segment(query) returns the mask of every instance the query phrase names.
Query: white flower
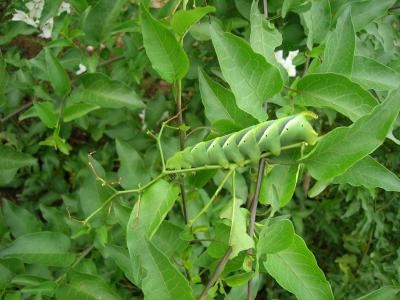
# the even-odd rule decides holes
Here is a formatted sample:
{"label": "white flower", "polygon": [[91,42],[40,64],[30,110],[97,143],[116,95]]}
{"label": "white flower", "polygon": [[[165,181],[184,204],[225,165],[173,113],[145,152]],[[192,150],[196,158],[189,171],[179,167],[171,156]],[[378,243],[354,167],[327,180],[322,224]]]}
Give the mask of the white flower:
{"label": "white flower", "polygon": [[278,63],[282,65],[286,70],[289,76],[291,77],[295,77],[296,75],[296,68],[294,64],[293,66],[293,59],[298,55],[299,51],[300,50],[293,51],[289,51],[289,53],[286,59],[283,58],[283,51],[281,50],[275,52],[275,56]]}
{"label": "white flower", "polygon": [[76,75],[80,75],[86,72],[87,68],[85,65],[81,64],[79,64],[79,69],[76,73]]}
{"label": "white flower", "polygon": [[37,22],[27,14],[24,12],[19,10],[15,10],[17,11],[13,14],[12,21],[20,21],[25,22],[25,23],[34,27],[37,27],[38,23],[38,20]]}
{"label": "white flower", "polygon": [[29,16],[32,18],[40,19],[40,17],[42,13],[44,5],[44,0],[34,0],[29,2],[28,2],[25,4],[29,11]]}
{"label": "white flower", "polygon": [[63,1],[60,6],[58,10],[58,14],[56,15],[60,16],[63,12],[67,12],[65,13],[69,14],[71,13],[71,8],[70,4],[64,1]]}
{"label": "white flower", "polygon": [[40,28],[42,31],[42,33],[38,36],[46,39],[52,38],[51,37],[52,32],[53,28],[53,24],[54,24],[53,18],[51,18],[47,20]]}

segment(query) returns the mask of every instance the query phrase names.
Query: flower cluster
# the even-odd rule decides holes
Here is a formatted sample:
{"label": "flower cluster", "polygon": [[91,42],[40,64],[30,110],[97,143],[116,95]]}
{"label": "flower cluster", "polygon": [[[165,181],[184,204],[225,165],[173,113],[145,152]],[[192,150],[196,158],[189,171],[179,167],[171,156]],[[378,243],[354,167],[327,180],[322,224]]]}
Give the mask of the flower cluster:
{"label": "flower cluster", "polygon": [[[41,30],[40,37],[48,39],[51,37],[54,22],[53,18],[49,18],[47,21],[40,25],[40,19],[43,9],[45,0],[33,0],[26,3],[25,5],[28,9],[28,13],[20,10],[16,10],[12,18],[13,21],[21,21],[29,25]],[[68,14],[72,11],[69,3],[63,1],[60,6],[58,12],[58,16],[65,12]]]}
{"label": "flower cluster", "polygon": [[293,51],[289,51],[289,53],[286,59],[283,58],[283,51],[281,50],[275,52],[275,56],[278,63],[282,65],[286,70],[289,76],[291,77],[295,77],[296,75],[296,69],[294,64],[293,66],[293,59],[298,55],[299,51],[300,50]]}

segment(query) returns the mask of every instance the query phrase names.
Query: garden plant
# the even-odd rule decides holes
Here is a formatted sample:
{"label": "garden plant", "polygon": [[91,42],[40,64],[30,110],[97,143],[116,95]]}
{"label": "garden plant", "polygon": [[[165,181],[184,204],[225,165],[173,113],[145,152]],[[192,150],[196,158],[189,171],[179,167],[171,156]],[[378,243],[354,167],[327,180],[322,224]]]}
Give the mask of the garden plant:
{"label": "garden plant", "polygon": [[398,299],[400,295],[400,154],[400,32],[400,0],[114,0],[3,0],[0,4],[0,299],[292,299],[310,300],[349,299]]}

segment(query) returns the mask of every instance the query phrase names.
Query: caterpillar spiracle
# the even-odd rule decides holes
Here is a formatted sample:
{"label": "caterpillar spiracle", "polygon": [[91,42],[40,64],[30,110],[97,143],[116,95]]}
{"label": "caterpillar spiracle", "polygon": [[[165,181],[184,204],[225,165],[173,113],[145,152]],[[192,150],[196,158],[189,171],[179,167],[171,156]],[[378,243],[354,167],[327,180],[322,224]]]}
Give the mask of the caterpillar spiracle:
{"label": "caterpillar spiracle", "polygon": [[305,112],[299,114],[264,122],[226,135],[202,142],[178,152],[167,160],[166,167],[169,169],[179,169],[209,165],[220,165],[227,169],[232,162],[238,165],[243,165],[246,160],[257,162],[262,154],[268,152],[275,156],[279,156],[283,147],[303,142],[311,145],[315,144],[318,136],[307,119],[307,117],[317,118],[312,112]]}

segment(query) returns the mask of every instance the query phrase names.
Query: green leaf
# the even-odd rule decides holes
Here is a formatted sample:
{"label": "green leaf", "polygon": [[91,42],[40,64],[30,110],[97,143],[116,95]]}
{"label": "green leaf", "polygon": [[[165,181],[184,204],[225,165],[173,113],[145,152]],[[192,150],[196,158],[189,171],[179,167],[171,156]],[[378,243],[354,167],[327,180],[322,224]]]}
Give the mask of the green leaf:
{"label": "green leaf", "polygon": [[133,110],[144,108],[144,104],[138,95],[134,91],[134,90],[123,83],[123,82],[112,80],[107,76],[101,73],[95,73],[91,74],[87,74],[83,75],[78,79],[82,86],[74,91],[71,96],[71,100],[76,103],[79,102],[107,108],[119,108],[126,107]]}
{"label": "green leaf", "polygon": [[201,96],[205,111],[206,118],[212,123],[215,123],[222,120],[228,120],[235,124],[237,124],[243,128],[256,124],[257,120],[239,108],[237,107],[234,96],[232,92],[211,79],[205,72],[199,69],[199,85]]}
{"label": "green leaf", "polygon": [[273,24],[265,19],[264,15],[259,12],[258,5],[258,1],[254,1],[251,7],[251,12],[250,23],[251,27],[250,38],[250,44],[253,50],[257,53],[263,55],[267,62],[273,65],[277,65],[275,57],[275,49],[282,44],[282,36],[280,32],[275,28]]}
{"label": "green leaf", "polygon": [[307,3],[303,6],[307,6],[307,4],[311,4],[311,8],[307,10],[301,14],[307,36],[307,48],[312,49],[314,44],[319,44],[324,41],[329,30],[332,21],[332,17],[331,8],[329,0],[314,0]]}
{"label": "green leaf", "polygon": [[215,12],[215,8],[211,6],[205,6],[203,7],[197,7],[191,10],[180,10],[176,12],[173,16],[171,20],[171,24],[176,34],[178,35],[179,39],[183,39],[183,38],[192,25],[196,23],[202,19],[206,15],[212,12]]}
{"label": "green leaf", "polygon": [[52,1],[45,1],[44,4],[42,12],[40,16],[40,24],[43,25],[46,21],[52,17],[56,16],[56,15],[61,4],[62,0],[54,0]]}
{"label": "green leaf", "polygon": [[37,115],[44,124],[49,128],[55,128],[57,124],[58,120],[58,116],[54,108],[54,107],[53,103],[47,102],[43,102],[39,103],[35,103],[33,104]]}
{"label": "green leaf", "polygon": [[297,11],[308,10],[309,6],[307,5],[309,4],[307,0],[284,0],[282,6],[282,17],[286,17],[287,13],[290,11]]}
{"label": "green leaf", "polygon": [[82,103],[72,103],[64,108],[63,111],[63,121],[65,122],[69,122],[82,117],[86,115],[91,112],[100,108],[100,106],[90,104]]}
{"label": "green leaf", "polygon": [[150,180],[150,175],[146,169],[144,162],[142,158],[137,151],[133,146],[126,142],[121,141],[117,139],[116,142],[116,148],[120,162],[120,167],[118,171],[118,176],[121,180],[120,182],[121,186],[125,189],[131,189],[138,188],[139,185],[143,185]]}
{"label": "green leaf", "polygon": [[[42,225],[40,221],[36,217],[36,216],[26,209],[20,206],[15,205],[11,201],[3,200],[3,204],[2,208],[3,212],[4,220],[13,236],[17,238],[23,235],[34,232],[38,232],[42,230]],[[22,223],[21,220],[25,220]]]}
{"label": "green leaf", "polygon": [[71,84],[68,77],[68,74],[59,61],[49,48],[45,48],[45,58],[47,69],[48,78],[56,94],[61,97],[65,97],[69,93],[71,89]]}
{"label": "green leaf", "polygon": [[286,249],[293,243],[295,233],[293,225],[291,221],[287,219],[283,219],[264,226],[260,234],[259,239],[257,246],[257,256],[261,257],[265,254],[270,254],[277,253]]}
{"label": "green leaf", "polygon": [[298,178],[299,170],[299,164],[289,165],[278,165],[273,166],[271,171],[265,176],[263,178],[260,194],[260,203],[265,204],[270,204],[274,209],[278,209],[286,205],[291,200],[295,190]]}
{"label": "green leaf", "polygon": [[379,1],[356,1],[351,4],[351,9],[353,22],[355,29],[357,32],[366,27],[370,23],[374,20],[380,18],[388,13],[388,9],[392,7],[396,2],[396,0],[383,0]]}
{"label": "green leaf", "polygon": [[172,207],[177,199],[179,193],[179,189],[177,186],[170,184],[164,180],[159,180],[144,191],[140,201],[136,203],[132,211],[128,227],[128,233],[133,232],[136,236],[139,232],[150,238],[153,236]]}
{"label": "green leaf", "polygon": [[110,33],[115,25],[118,25],[116,21],[122,10],[127,0],[117,0],[113,1],[105,0],[99,0],[89,11],[83,23],[83,30],[85,34],[85,39],[90,43],[96,45],[109,38]]}
{"label": "green leaf", "polygon": [[254,52],[246,41],[229,33],[224,33],[213,23],[210,30],[214,47],[216,51],[219,63],[224,77],[229,84],[235,96],[238,107],[250,114],[254,117],[261,121],[265,121],[266,114],[262,107],[262,105],[266,99],[278,93],[282,88],[283,82],[279,70],[275,67],[267,62],[263,56]]}
{"label": "green leaf", "polygon": [[333,183],[340,184],[347,183],[353,186],[363,186],[367,188],[374,188],[378,187],[383,189],[387,191],[393,191],[400,192],[400,179],[393,173],[385,167],[370,156],[366,156],[366,157],[356,163],[351,167],[343,174],[339,176],[334,178]]}
{"label": "green leaf", "polygon": [[224,283],[225,281],[227,285],[231,287],[238,287],[247,284],[249,281],[254,275],[254,273],[252,272],[244,272],[246,273],[241,273],[237,274],[224,278]]}
{"label": "green leaf", "polygon": [[4,186],[10,183],[14,178],[18,171],[18,169],[16,168],[14,169],[2,170],[2,172],[0,174],[0,186]]}
{"label": "green leaf", "polygon": [[355,56],[353,70],[351,79],[361,85],[366,89],[373,89],[377,91],[384,91],[396,89],[400,84],[400,74],[394,70],[387,66],[386,66],[371,58],[360,56]]}
{"label": "green leaf", "polygon": [[102,278],[88,274],[78,273],[73,273],[71,281],[68,283],[63,283],[59,285],[56,291],[56,299],[59,300],[82,299],[83,300],[95,300],[99,299],[120,300],[122,299],[112,287],[106,282]]}
{"label": "green leaf", "polygon": [[146,274],[143,279],[142,288],[146,299],[152,300],[167,299],[171,300],[180,299],[187,299],[189,300],[194,299],[192,291],[187,280],[177,269],[165,255],[150,241],[147,238],[137,241],[142,243],[143,259],[143,266],[146,271]]}
{"label": "green leaf", "polygon": [[168,221],[163,221],[154,235],[152,239],[153,244],[157,246],[167,257],[173,257],[174,255],[178,255],[183,252],[188,245],[189,241],[182,240],[180,235],[182,234],[183,228],[172,223]]}
{"label": "green leaf", "polygon": [[68,237],[61,233],[44,231],[40,232],[31,233],[20,236],[7,247],[0,250],[0,258],[15,258],[26,263],[30,263],[39,264],[47,266],[64,267],[70,266],[75,261],[75,254],[68,252],[71,243]]}
{"label": "green leaf", "polygon": [[327,180],[342,174],[357,162],[372,152],[383,143],[386,136],[390,131],[400,109],[400,89],[390,94],[384,102],[373,109],[371,113],[360,118],[349,127],[340,127],[330,132],[321,138],[312,152],[303,159],[313,177],[319,180]]}
{"label": "green leaf", "polygon": [[[96,177],[97,176],[103,180],[107,180],[104,169],[100,165],[96,160],[90,157],[89,162],[95,170],[96,174],[88,168],[77,178],[80,183],[78,192],[80,207],[84,217],[88,217],[90,215],[103,204],[103,202],[111,196],[112,192],[110,189],[106,189],[102,184]],[[106,212],[101,211],[92,219],[90,224],[94,227],[102,225],[103,220],[106,216]]]}
{"label": "green leaf", "polygon": [[264,265],[269,274],[285,289],[295,295],[299,300],[322,299],[327,300],[334,299],[331,288],[322,271],[318,266],[314,256],[300,236],[294,234],[293,242],[291,246],[282,251],[272,254],[268,254]]}
{"label": "green leaf", "polygon": [[130,261],[129,254],[126,248],[121,247],[114,245],[110,244],[112,245],[106,245],[104,249],[104,258],[111,258],[116,264],[124,273],[125,276],[132,282],[134,282],[134,278],[132,276],[132,271]]}
{"label": "green leaf", "polygon": [[381,299],[390,300],[395,300],[399,298],[400,291],[400,287],[396,286],[384,286],[361,297],[357,298],[357,300],[383,300]]}
{"label": "green leaf", "polygon": [[324,107],[333,109],[346,116],[353,121],[357,120],[364,115],[369,113],[378,103],[376,99],[372,95],[357,84],[353,82],[343,75],[335,74],[312,74],[305,77],[298,82],[297,88],[299,93],[295,100],[295,104],[316,107]]}
{"label": "green leaf", "polygon": [[23,167],[35,165],[36,163],[36,159],[30,155],[25,153],[19,152],[8,146],[2,145],[0,145],[0,170],[5,170],[18,169]]}
{"label": "green leaf", "polygon": [[329,35],[328,40],[327,40],[322,63],[320,67],[320,71],[326,73],[331,72],[350,76],[352,72],[354,58],[355,44],[355,33],[351,18],[350,9],[346,9],[340,16],[337,21],[336,29]]}
{"label": "green leaf", "polygon": [[189,67],[189,60],[182,46],[178,42],[171,31],[170,31],[160,22],[152,17],[150,13],[141,5],[141,22],[144,47],[153,67],[159,74],[162,78],[171,83],[184,77],[188,71]]}
{"label": "green leaf", "polygon": [[234,198],[233,201],[230,201],[225,208],[221,213],[221,218],[225,218],[230,220],[231,226],[229,236],[229,240],[228,244],[232,247],[232,252],[230,258],[236,257],[241,251],[249,249],[254,246],[254,242],[250,237],[247,232],[247,217],[246,213],[249,212],[245,209],[240,207],[242,203],[236,198]]}

